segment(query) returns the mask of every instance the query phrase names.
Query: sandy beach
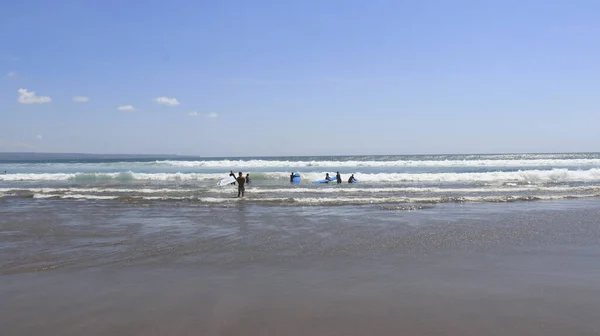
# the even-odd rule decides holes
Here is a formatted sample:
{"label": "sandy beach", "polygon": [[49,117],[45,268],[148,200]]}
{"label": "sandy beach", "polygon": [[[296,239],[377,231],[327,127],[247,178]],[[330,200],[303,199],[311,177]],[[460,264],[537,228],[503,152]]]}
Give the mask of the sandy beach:
{"label": "sandy beach", "polygon": [[[388,210],[379,206],[347,207],[313,207],[305,209],[237,205],[231,208],[199,207],[137,207],[101,204],[73,203],[61,211],[18,213],[24,209],[3,210],[0,289],[0,320],[4,335],[370,335],[594,335],[599,332],[600,288],[599,207],[593,199],[555,202],[449,205],[413,211]],[[30,230],[19,236],[16,226]]]}

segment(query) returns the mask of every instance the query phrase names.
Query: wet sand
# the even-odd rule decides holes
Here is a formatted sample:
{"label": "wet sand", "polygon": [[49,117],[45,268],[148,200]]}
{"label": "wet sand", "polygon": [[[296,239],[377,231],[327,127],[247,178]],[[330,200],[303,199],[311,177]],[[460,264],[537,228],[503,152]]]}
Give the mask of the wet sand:
{"label": "wet sand", "polygon": [[69,208],[23,213],[24,209],[3,210],[0,279],[0,327],[4,335],[420,335],[600,335],[600,206],[596,202],[575,200],[560,202],[448,205],[414,211],[395,211],[374,206],[356,208],[330,207],[293,210],[275,207],[190,208],[112,208],[73,202]]}

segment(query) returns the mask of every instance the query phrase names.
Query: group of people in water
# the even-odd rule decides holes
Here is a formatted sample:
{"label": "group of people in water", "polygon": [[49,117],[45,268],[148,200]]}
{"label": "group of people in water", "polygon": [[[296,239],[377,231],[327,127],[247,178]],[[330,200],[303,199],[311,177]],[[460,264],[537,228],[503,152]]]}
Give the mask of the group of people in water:
{"label": "group of people in water", "polygon": [[[244,197],[245,189],[245,185],[250,184],[251,180],[249,173],[248,172],[244,178],[243,172],[239,172],[237,177],[231,169],[229,176],[235,178],[235,181],[230,184],[234,185],[238,184],[238,197]],[[329,173],[326,173],[325,179],[327,182],[332,181],[337,181],[338,185],[342,183],[341,173],[340,175],[339,170],[336,174],[335,178],[330,177]],[[354,178],[354,174],[352,174],[347,181],[347,183],[354,183],[358,181]],[[297,175],[293,171],[290,176],[290,183],[294,183],[294,179]]]}
{"label": "group of people in water", "polygon": [[[330,181],[336,180],[338,184],[340,184],[342,183],[342,179],[340,173],[338,172],[340,171],[336,172],[336,176],[335,179],[330,177],[329,173],[326,173],[325,180]],[[354,174],[352,174],[347,181],[347,183],[354,183],[358,181],[354,178]],[[328,183],[327,181],[326,183]]]}

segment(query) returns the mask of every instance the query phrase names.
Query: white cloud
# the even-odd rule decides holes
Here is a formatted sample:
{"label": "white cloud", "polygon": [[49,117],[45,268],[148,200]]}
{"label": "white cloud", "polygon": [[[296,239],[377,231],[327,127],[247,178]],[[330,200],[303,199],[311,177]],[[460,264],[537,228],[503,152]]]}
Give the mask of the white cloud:
{"label": "white cloud", "polygon": [[218,114],[213,112],[209,114],[206,116],[209,118],[217,118],[218,116]]}
{"label": "white cloud", "polygon": [[77,102],[84,103],[89,101],[89,97],[85,96],[75,96],[71,99],[75,102]]}
{"label": "white cloud", "polygon": [[134,106],[130,105],[121,105],[123,106],[118,106],[118,108],[117,109],[121,111],[133,111],[137,109]]}
{"label": "white cloud", "polygon": [[169,106],[175,106],[180,104],[180,103],[176,98],[162,97],[158,97],[153,100],[156,102],[156,103]]}
{"label": "white cloud", "polygon": [[42,140],[43,138],[43,136],[39,134],[36,136],[37,139]]}
{"label": "white cloud", "polygon": [[20,88],[22,89],[18,89],[19,96],[18,98],[18,102],[22,104],[36,104],[49,103],[53,100],[48,96],[37,96],[34,91],[30,92],[26,89]]}
{"label": "white cloud", "polygon": [[12,71],[10,72],[9,72],[5,75],[8,77],[9,77],[13,78],[18,76],[18,73],[16,71]]}
{"label": "white cloud", "polygon": [[199,113],[195,111],[193,111],[189,113],[189,116],[195,117],[199,116]]}

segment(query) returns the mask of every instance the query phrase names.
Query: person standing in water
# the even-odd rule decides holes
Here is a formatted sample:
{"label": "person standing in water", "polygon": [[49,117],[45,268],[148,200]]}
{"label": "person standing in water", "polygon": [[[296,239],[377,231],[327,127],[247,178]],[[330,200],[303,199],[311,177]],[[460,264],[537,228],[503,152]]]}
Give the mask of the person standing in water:
{"label": "person standing in water", "polygon": [[294,172],[292,172],[290,176],[290,183],[293,183],[294,176]]}
{"label": "person standing in water", "polygon": [[250,184],[251,183],[251,179],[250,178],[249,173],[247,173],[245,178],[245,182],[246,184]]}
{"label": "person standing in water", "polygon": [[[232,170],[231,169],[229,176],[236,178],[236,177]],[[235,182],[230,183],[233,185],[234,185],[237,183]]]}
{"label": "person standing in water", "polygon": [[336,179],[338,184],[341,184],[342,183],[342,179],[340,173],[338,172],[340,171],[336,172]]}
{"label": "person standing in water", "polygon": [[245,185],[246,180],[243,175],[242,172],[239,172],[239,175],[236,180],[237,180],[238,186],[238,197],[244,197],[245,188],[244,184]]}

